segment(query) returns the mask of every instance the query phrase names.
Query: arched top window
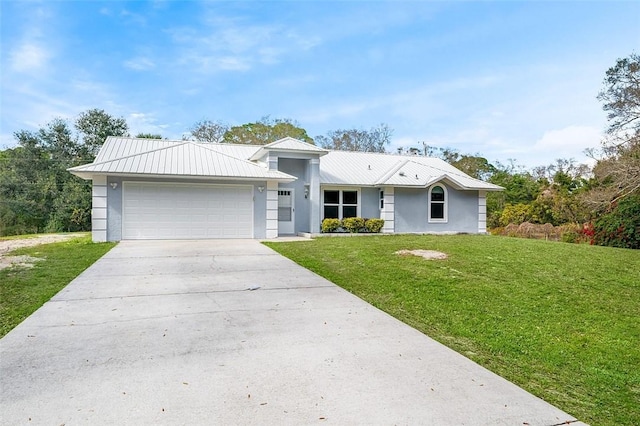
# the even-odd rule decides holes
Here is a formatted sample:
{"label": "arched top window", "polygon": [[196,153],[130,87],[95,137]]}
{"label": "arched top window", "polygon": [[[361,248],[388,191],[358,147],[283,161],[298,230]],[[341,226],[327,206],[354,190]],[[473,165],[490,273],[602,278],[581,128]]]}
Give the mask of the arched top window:
{"label": "arched top window", "polygon": [[447,222],[447,208],[448,200],[446,187],[437,183],[429,189],[429,222]]}

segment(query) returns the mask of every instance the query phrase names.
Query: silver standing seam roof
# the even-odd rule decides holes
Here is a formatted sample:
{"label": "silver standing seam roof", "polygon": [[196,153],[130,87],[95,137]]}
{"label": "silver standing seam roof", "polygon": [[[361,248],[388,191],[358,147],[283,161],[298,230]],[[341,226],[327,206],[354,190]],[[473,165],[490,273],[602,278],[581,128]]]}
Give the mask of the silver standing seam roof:
{"label": "silver standing seam roof", "polygon": [[292,138],[285,138],[264,146],[224,144],[114,137],[108,137],[93,163],[68,169],[70,172],[88,180],[93,175],[132,175],[165,176],[253,180],[273,180],[285,182],[296,180],[293,176],[274,170],[269,170],[266,165],[255,161],[261,158],[270,150],[289,152],[317,154],[322,157],[320,161],[320,184],[326,186],[360,186],[381,187],[385,186],[425,188],[442,181],[460,190],[475,190],[498,191],[504,188],[471,177],[440,159],[416,156],[326,150]]}
{"label": "silver standing seam roof", "polygon": [[297,180],[292,176],[276,170],[270,170],[256,163],[230,155],[206,144],[184,141],[160,141],[125,138],[107,138],[106,142],[93,163],[68,169],[72,173],[88,180],[94,175],[142,175],[251,180],[273,180],[287,182]]}

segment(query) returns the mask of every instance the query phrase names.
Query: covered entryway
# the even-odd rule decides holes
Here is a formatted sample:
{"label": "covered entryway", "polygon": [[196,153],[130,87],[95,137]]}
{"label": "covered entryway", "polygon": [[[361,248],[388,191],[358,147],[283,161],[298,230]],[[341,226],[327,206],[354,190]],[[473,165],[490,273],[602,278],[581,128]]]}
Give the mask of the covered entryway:
{"label": "covered entryway", "polygon": [[126,182],[123,185],[123,239],[202,239],[225,238],[253,238],[253,187],[249,185],[223,185],[168,183]]}

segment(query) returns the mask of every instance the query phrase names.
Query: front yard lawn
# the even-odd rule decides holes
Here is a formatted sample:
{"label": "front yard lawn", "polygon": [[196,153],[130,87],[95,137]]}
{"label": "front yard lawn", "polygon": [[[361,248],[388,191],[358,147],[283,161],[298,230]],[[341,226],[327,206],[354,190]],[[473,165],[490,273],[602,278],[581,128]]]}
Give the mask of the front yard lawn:
{"label": "front yard lawn", "polygon": [[[385,236],[350,238],[319,238],[311,242],[265,243],[270,247],[473,360],[583,421],[595,425],[640,425],[640,251],[491,236],[456,235],[452,236]],[[449,255],[447,260],[428,260],[413,256],[398,256],[395,251],[420,249],[441,251]]]}
{"label": "front yard lawn", "polygon": [[42,245],[15,250],[7,255],[13,256],[24,255],[42,259],[33,263],[33,267],[29,268],[18,266],[6,269],[0,270],[0,338],[6,334],[41,306],[82,272],[112,248],[115,243],[102,243],[98,244],[91,242],[91,235],[63,242]]}

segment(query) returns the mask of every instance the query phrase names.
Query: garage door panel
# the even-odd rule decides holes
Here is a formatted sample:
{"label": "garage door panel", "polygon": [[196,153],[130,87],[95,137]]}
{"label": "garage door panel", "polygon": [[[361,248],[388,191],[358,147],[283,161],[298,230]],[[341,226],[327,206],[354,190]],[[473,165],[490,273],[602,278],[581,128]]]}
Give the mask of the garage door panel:
{"label": "garage door panel", "polygon": [[195,239],[218,238],[253,238],[253,188],[249,186],[198,185],[125,182],[123,186],[123,239]]}

